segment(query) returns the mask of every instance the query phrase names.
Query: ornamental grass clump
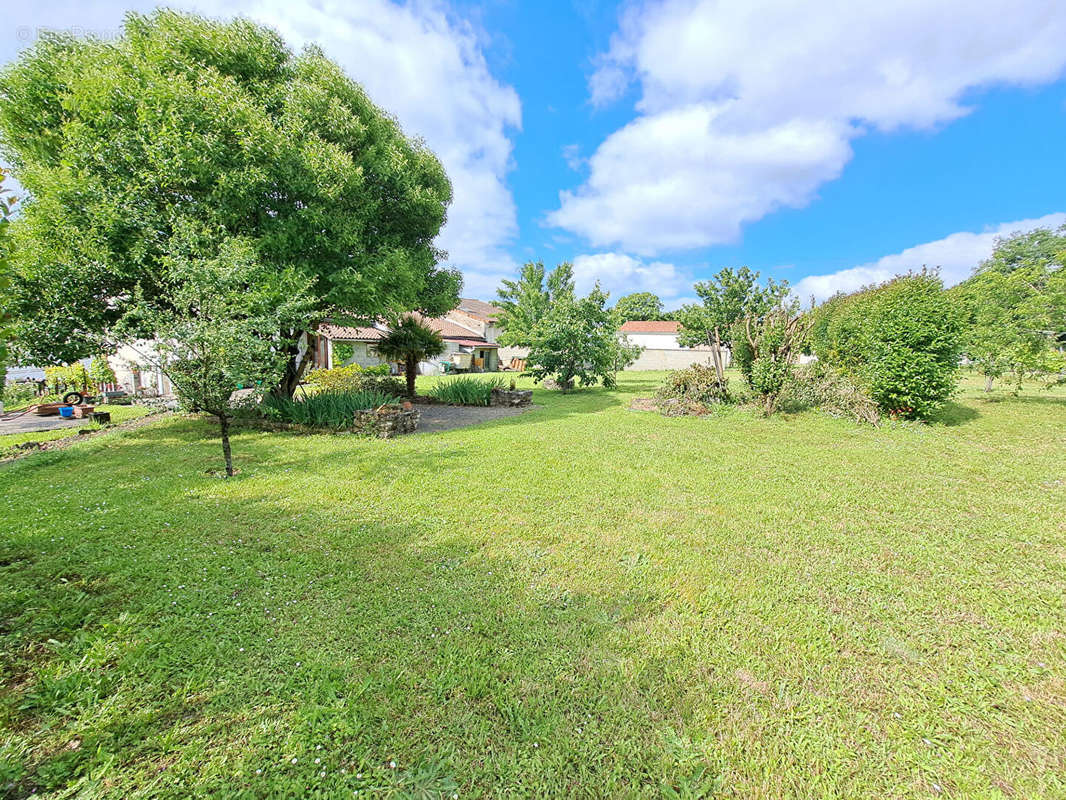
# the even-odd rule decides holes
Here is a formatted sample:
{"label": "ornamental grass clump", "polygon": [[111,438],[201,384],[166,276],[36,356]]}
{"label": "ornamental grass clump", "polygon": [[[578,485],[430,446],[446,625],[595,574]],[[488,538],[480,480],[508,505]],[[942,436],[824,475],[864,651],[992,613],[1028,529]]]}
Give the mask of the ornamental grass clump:
{"label": "ornamental grass clump", "polygon": [[262,411],[270,418],[289,423],[317,427],[340,429],[351,428],[356,412],[397,404],[399,400],[395,395],[376,391],[323,391],[318,393],[289,400],[272,396],[265,397]]}
{"label": "ornamental grass clump", "polygon": [[505,386],[505,379],[501,376],[493,376],[481,378],[467,375],[463,375],[444,379],[435,384],[428,392],[429,396],[439,401],[455,405],[489,406],[492,390]]}

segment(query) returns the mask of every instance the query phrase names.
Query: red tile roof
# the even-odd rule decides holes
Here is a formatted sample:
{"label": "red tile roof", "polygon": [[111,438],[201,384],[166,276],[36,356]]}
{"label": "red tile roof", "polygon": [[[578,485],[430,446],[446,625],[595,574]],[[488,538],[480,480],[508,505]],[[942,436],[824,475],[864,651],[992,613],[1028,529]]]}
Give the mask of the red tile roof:
{"label": "red tile roof", "polygon": [[480,338],[467,339],[449,338],[448,341],[465,346],[481,348],[483,349],[498,348],[498,344],[489,343],[485,340]]}
{"label": "red tile roof", "polygon": [[428,327],[436,331],[445,339],[454,339],[458,338],[477,339],[484,342],[483,337],[478,336],[476,331],[469,329],[449,320],[441,318],[431,318],[416,314],[412,314],[419,319]]}
{"label": "red tile roof", "polygon": [[373,327],[356,327],[339,325],[327,322],[317,325],[317,332],[321,335],[332,340],[371,341],[376,341],[384,338],[385,332]]}
{"label": "red tile roof", "polygon": [[676,321],[628,321],[621,326],[620,331],[623,333],[652,333],[675,334],[679,332],[680,327],[680,323]]}
{"label": "red tile roof", "polygon": [[476,318],[488,322],[492,322],[496,321],[503,311],[490,303],[475,299],[467,298],[461,298],[457,310]]}

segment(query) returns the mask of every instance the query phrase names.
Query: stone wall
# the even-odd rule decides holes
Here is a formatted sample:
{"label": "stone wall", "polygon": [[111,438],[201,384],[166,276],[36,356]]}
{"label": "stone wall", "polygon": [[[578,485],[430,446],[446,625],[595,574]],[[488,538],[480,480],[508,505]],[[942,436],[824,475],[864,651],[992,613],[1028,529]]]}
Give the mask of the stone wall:
{"label": "stone wall", "polygon": [[357,411],[354,416],[353,425],[354,431],[379,438],[392,438],[398,435],[414,432],[417,428],[419,420],[419,413],[416,409],[391,406],[387,406],[376,410]]}
{"label": "stone wall", "polygon": [[499,407],[518,407],[531,405],[532,390],[511,390],[500,388],[496,388],[491,391],[490,402],[490,406]]}

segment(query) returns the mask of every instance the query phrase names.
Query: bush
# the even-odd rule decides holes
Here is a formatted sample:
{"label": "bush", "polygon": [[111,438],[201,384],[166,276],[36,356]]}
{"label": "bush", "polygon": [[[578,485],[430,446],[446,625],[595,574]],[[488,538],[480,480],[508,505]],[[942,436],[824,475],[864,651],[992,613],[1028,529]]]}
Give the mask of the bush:
{"label": "bush", "polygon": [[786,403],[807,407],[817,408],[833,416],[850,418],[876,425],[881,421],[877,403],[854,381],[842,373],[819,362],[796,367],[792,380],[786,388]]}
{"label": "bush", "polygon": [[338,428],[352,428],[355,412],[398,403],[398,395],[374,391],[346,391],[329,390],[290,400],[269,395],[262,400],[261,411],[268,418],[290,423],[319,427]]}
{"label": "bush", "polygon": [[496,376],[485,378],[464,375],[440,380],[429,390],[429,396],[446,403],[462,405],[488,406],[490,402],[492,389],[504,387],[505,381],[502,376]]}
{"label": "bush", "polygon": [[24,382],[8,382],[3,386],[2,399],[5,404],[13,408],[19,407],[35,401],[36,396],[36,384]]}
{"label": "bush", "polygon": [[403,382],[389,376],[389,366],[385,364],[368,367],[353,364],[345,367],[315,370],[308,375],[307,383],[323,391],[356,392],[378,392],[398,396],[404,393]]}
{"label": "bush", "polygon": [[701,364],[694,364],[684,369],[670,371],[656,393],[656,398],[660,406],[671,400],[708,405],[733,402],[728,390],[728,379],[723,377],[720,381],[714,368]]}
{"label": "bush", "polygon": [[793,378],[795,360],[805,344],[810,322],[802,317],[795,316],[796,304],[789,302],[758,317],[750,316],[735,325],[732,334],[735,360],[765,415],[773,414],[778,408],[783,394]]}
{"label": "bush", "polygon": [[861,385],[885,412],[897,417],[927,419],[937,412],[954,392],[957,384],[963,329],[961,313],[944,292],[939,277],[924,271],[895,279],[880,286],[848,296],[835,298],[815,312],[811,339],[814,350],[820,361],[841,371]]}

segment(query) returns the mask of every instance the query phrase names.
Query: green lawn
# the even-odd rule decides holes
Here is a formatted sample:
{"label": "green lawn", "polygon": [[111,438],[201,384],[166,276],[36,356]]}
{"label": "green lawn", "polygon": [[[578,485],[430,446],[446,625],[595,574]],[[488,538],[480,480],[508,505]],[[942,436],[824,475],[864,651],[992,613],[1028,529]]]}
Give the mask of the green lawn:
{"label": "green lawn", "polygon": [[342,797],[1066,797],[1066,392],[982,395],[973,380],[939,425],[889,424],[876,429],[811,413],[766,419],[737,410],[704,420],[627,411],[629,398],[652,393],[658,376],[630,372],[617,392],[534,393],[543,408],[519,417],[438,435],[391,440],[242,432],[234,440],[238,477],[219,480],[220,450],[208,422],[181,418],[27,457],[0,470],[0,797]]}

